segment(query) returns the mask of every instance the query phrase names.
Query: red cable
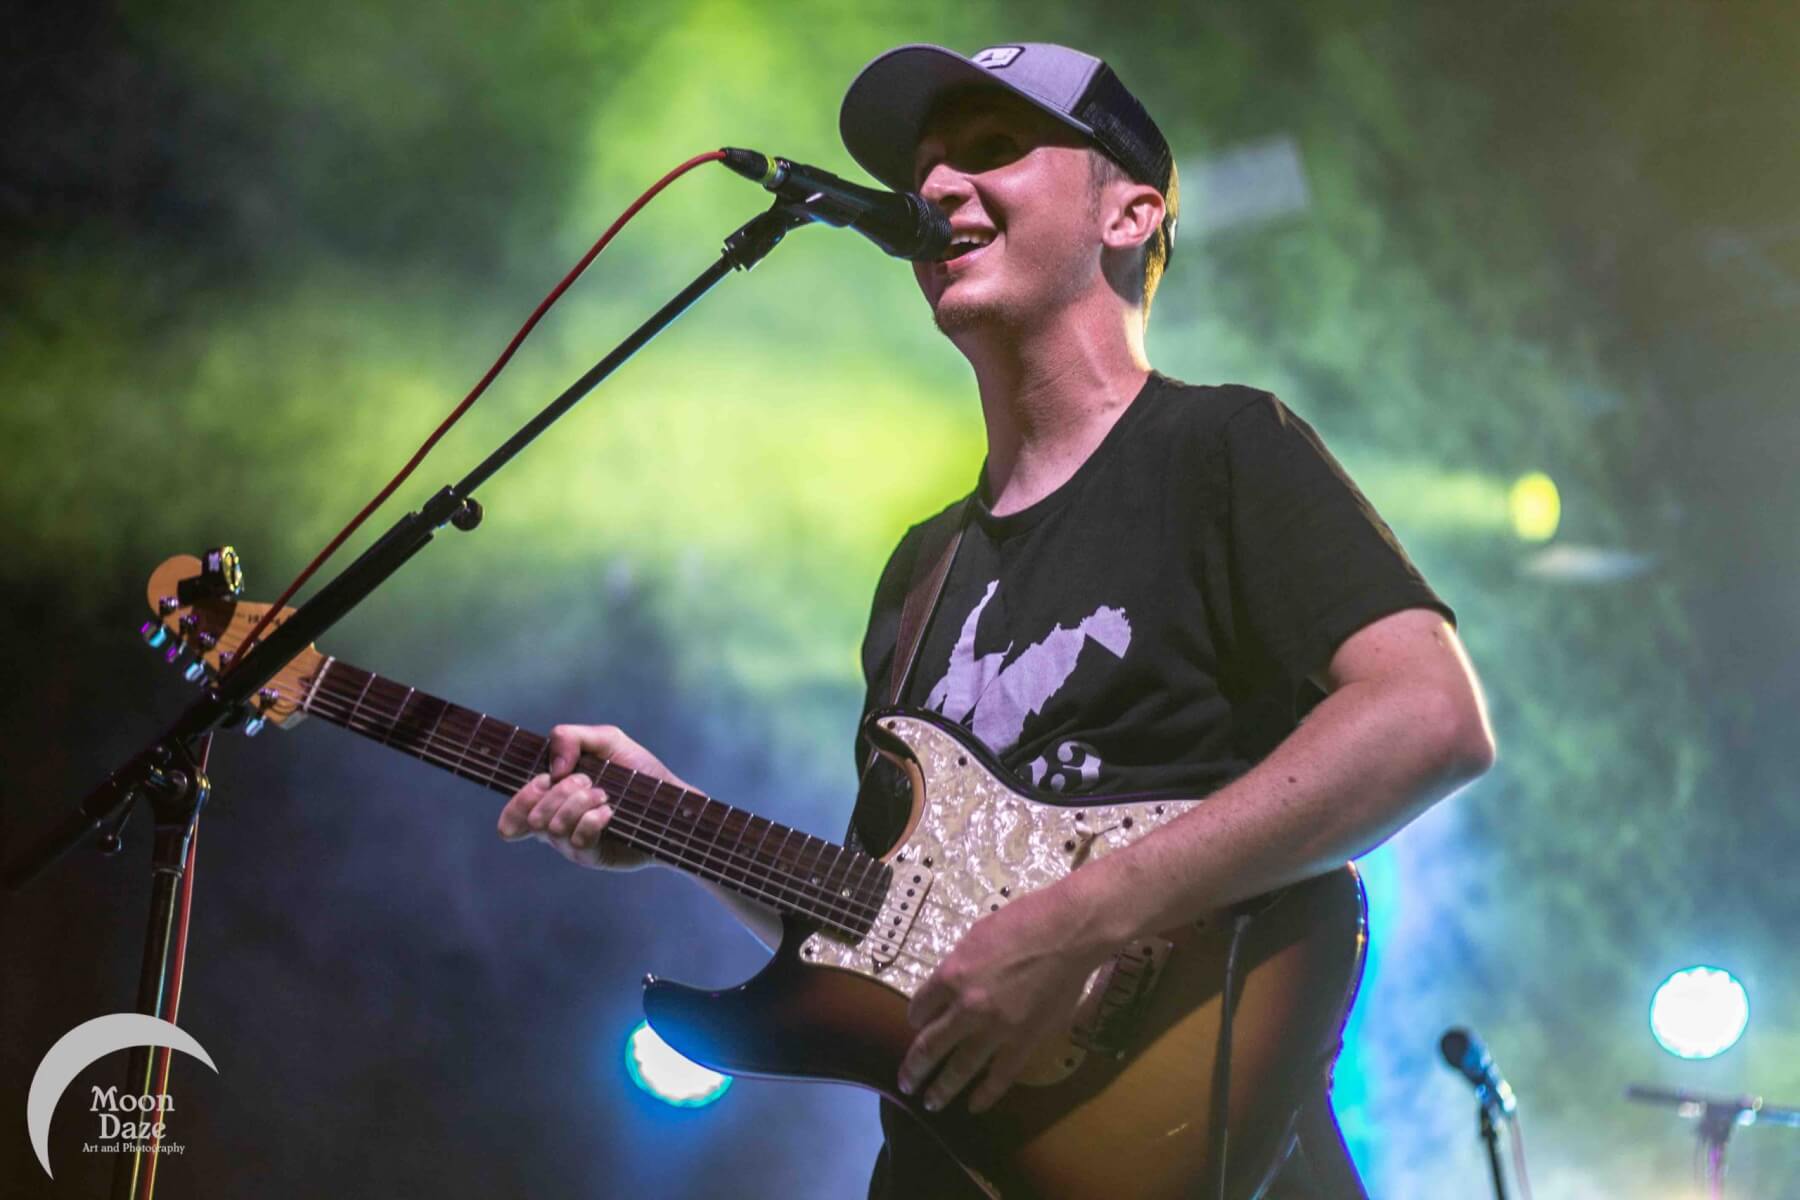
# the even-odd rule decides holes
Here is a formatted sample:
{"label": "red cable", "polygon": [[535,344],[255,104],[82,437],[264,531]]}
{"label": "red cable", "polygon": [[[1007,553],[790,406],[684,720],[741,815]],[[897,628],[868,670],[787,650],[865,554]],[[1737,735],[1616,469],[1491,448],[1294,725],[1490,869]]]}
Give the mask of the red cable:
{"label": "red cable", "polygon": [[[157,1016],[173,1025],[177,1023],[186,959],[197,851],[198,817],[197,812],[190,832],[180,887],[179,908],[171,941],[171,959],[164,978],[164,992]],[[140,1173],[142,1185],[138,1195],[149,1198],[153,1193],[156,1170],[160,1157],[160,1136],[153,1131],[150,1144],[149,1160]],[[157,1052],[154,1081],[151,1088],[152,1095],[166,1094],[172,1055],[172,1048],[162,1046]],[[203,775],[207,767],[210,753],[211,734],[202,735],[196,758],[196,770]],[[163,1123],[159,1115],[158,1128]]]}
{"label": "red cable", "polygon": [[363,523],[404,482],[438,442],[484,392],[546,312],[576,280],[619,231],[643,207],[673,181],[699,165],[725,158],[725,151],[719,150],[693,157],[670,171],[633,202],[613,223],[553,290],[546,296],[473,389],[425,441],[395,477],[339,532],[269,607],[237,651],[229,669],[234,669],[257,643],[264,630],[298,590]]}

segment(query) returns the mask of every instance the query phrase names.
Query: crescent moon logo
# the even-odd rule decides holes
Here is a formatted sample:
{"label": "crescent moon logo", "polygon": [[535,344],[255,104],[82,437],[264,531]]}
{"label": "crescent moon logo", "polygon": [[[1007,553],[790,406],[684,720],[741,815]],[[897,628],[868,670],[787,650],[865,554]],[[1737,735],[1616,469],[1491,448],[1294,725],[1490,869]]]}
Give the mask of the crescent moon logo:
{"label": "crescent moon logo", "polygon": [[92,1019],[74,1028],[57,1041],[45,1055],[33,1078],[27,1098],[27,1122],[30,1142],[46,1175],[52,1175],[47,1152],[50,1121],[57,1103],[71,1079],[101,1056],[123,1049],[140,1046],[167,1047],[189,1054],[217,1072],[217,1067],[198,1041],[174,1024],[142,1013],[116,1013]]}

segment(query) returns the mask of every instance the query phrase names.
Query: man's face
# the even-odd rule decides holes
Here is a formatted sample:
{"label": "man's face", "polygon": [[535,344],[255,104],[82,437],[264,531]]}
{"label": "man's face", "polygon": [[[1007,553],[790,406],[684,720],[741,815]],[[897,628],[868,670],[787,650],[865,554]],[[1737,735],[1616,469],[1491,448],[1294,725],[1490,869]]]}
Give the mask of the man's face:
{"label": "man's face", "polygon": [[954,235],[950,255],[945,261],[914,263],[914,273],[941,330],[950,335],[990,324],[1020,326],[1048,317],[1093,284],[1100,271],[1098,216],[1089,200],[1090,153],[1080,135],[1018,98],[995,89],[954,96],[931,115],[915,150],[915,187],[948,214]]}

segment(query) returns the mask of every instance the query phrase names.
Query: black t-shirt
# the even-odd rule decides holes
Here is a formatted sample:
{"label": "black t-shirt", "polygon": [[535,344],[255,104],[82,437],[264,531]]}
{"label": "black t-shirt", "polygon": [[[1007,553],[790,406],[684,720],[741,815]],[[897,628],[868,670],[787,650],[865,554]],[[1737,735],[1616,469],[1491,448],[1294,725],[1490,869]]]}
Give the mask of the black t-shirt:
{"label": "black t-shirt", "polygon": [[[1290,733],[1319,692],[1309,681],[1349,635],[1382,616],[1419,606],[1455,616],[1423,580],[1389,529],[1308,425],[1269,393],[1239,386],[1194,387],[1155,374],[1072,478],[1026,510],[994,517],[982,484],[969,500],[966,533],[918,653],[903,703],[936,711],[968,727],[1018,780],[1051,798],[1157,791],[1191,797],[1209,793],[1246,771]],[[867,712],[885,698],[900,612],[922,542],[965,510],[961,501],[906,533],[880,577],[862,650]],[[898,789],[878,771],[863,789],[852,826],[857,842],[879,851],[891,843],[905,815]],[[858,738],[859,769],[868,749]]]}

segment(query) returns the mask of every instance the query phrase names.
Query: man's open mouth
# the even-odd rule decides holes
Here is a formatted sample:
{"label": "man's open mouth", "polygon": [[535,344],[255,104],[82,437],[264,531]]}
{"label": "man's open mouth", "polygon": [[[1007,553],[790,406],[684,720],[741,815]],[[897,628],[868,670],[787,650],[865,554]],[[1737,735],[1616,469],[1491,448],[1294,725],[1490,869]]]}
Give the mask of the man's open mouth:
{"label": "man's open mouth", "polygon": [[991,244],[997,235],[997,231],[975,230],[956,232],[939,262],[947,266],[954,264],[971,257]]}

